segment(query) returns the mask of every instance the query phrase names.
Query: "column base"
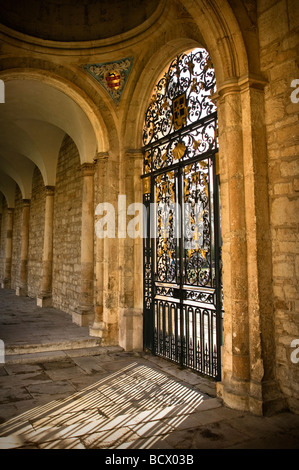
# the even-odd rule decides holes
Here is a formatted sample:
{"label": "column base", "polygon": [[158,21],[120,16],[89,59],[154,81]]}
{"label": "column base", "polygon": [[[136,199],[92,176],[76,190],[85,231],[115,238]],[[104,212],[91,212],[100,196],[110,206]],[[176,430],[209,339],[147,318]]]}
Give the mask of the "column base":
{"label": "column base", "polygon": [[102,338],[104,330],[105,330],[105,326],[104,322],[94,322],[92,326],[89,327],[89,332],[90,336]]}
{"label": "column base", "polygon": [[26,297],[28,292],[28,291],[27,287],[23,287],[20,286],[16,287],[16,294],[17,296],[21,296]]}
{"label": "column base", "polygon": [[92,323],[94,319],[94,307],[92,306],[83,305],[79,305],[72,314],[72,321],[79,326],[85,327],[86,326],[90,326]]}
{"label": "column base", "polygon": [[[237,390],[235,389],[227,383],[220,382],[216,384],[217,396],[222,399],[224,404],[230,408],[251,413],[260,416],[270,416],[280,412],[288,410],[286,399],[283,396],[279,391],[277,385],[273,380],[270,384],[250,382],[243,383],[243,387],[240,385]],[[260,393],[251,393],[253,392],[257,392],[258,389]],[[268,393],[270,389],[272,393]]]}
{"label": "column base", "polygon": [[11,280],[9,279],[5,279],[1,281],[1,288],[6,289],[10,289],[11,287]]}
{"label": "column base", "polygon": [[37,306],[43,308],[52,307],[52,294],[50,293],[42,293],[37,295]]}
{"label": "column base", "polygon": [[119,342],[120,346],[124,348],[125,351],[143,351],[143,313],[142,309],[124,309],[120,316],[119,335]]}
{"label": "column base", "polygon": [[114,323],[110,323],[100,322],[101,323],[96,323],[91,327],[90,332],[92,331],[94,333],[100,335],[101,339],[101,346],[119,346],[119,329],[118,324]]}

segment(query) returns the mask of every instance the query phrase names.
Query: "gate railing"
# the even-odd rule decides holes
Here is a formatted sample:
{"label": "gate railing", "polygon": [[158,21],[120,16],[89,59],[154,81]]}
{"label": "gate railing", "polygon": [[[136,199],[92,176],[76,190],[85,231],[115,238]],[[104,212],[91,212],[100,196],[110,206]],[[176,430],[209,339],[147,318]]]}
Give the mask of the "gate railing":
{"label": "gate railing", "polygon": [[211,306],[207,307],[184,304],[173,300],[157,299],[156,297],[154,304],[154,326],[153,353],[160,356],[175,362],[185,367],[189,368],[218,380],[220,379],[220,356],[218,348],[222,319],[217,317],[216,310]]}

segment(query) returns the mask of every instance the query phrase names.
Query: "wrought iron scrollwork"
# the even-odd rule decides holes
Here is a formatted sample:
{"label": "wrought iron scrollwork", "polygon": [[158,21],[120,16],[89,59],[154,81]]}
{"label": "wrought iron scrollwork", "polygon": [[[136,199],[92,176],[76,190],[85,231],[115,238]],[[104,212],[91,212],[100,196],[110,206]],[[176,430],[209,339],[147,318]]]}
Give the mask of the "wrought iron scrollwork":
{"label": "wrought iron scrollwork", "polygon": [[[146,148],[144,166],[146,173],[171,165],[179,160],[193,158],[216,148],[216,105],[212,99],[216,86],[215,75],[211,59],[205,49],[199,49],[187,54],[183,54],[172,61],[167,72],[163,76],[156,86],[146,113],[143,135],[143,143]],[[167,142],[163,142],[167,136]]]}
{"label": "wrought iron scrollwork", "polygon": [[143,132],[144,174],[144,202],[147,208],[154,202],[156,215],[150,221],[154,228],[154,234],[144,242],[144,286],[145,332],[148,336],[145,341],[154,353],[219,380],[220,374],[219,321],[217,271],[221,263],[216,261],[219,251],[215,225],[217,221],[214,157],[218,149],[216,102],[212,101],[216,86],[214,69],[208,53],[205,49],[196,49],[175,58],[156,86],[146,113]]}

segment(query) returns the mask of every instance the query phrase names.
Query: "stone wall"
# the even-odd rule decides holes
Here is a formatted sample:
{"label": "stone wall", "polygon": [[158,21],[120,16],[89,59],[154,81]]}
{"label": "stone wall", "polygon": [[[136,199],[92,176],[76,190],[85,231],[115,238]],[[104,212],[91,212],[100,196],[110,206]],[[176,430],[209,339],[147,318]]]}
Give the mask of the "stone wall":
{"label": "stone wall", "polygon": [[78,301],[80,278],[80,247],[81,225],[82,189],[82,180],[79,154],[76,146],[70,137],[66,136],[63,141],[60,152],[57,167],[56,183],[54,201],[53,268],[53,281],[52,290],[53,306],[69,313],[73,311]]}
{"label": "stone wall", "polygon": [[6,234],[7,214],[7,205],[6,200],[7,199],[3,198],[3,204],[1,218],[1,224],[0,251],[0,280],[4,279],[5,273],[4,275],[5,263],[5,244]]}
{"label": "stone wall", "polygon": [[16,289],[19,277],[19,268],[21,248],[21,235],[22,213],[22,195],[20,190],[17,185],[16,190],[15,202],[14,215],[13,231],[12,248],[12,258],[11,281],[11,288]]}
{"label": "stone wall", "polygon": [[265,109],[268,155],[270,207],[272,246],[274,303],[276,332],[276,358],[277,376],[283,392],[288,398],[290,408],[294,410],[299,409],[299,365],[291,361],[291,342],[299,337],[299,257],[298,253],[299,227],[299,201],[298,197],[299,185],[299,161],[298,157],[299,147],[299,103],[292,102],[291,93],[296,90],[290,86],[294,79],[299,79],[298,60],[298,43],[299,9],[297,0],[270,1],[259,1],[258,19],[260,46],[261,69],[268,81],[265,91]]}
{"label": "stone wall", "polygon": [[[181,0],[181,7],[176,11],[177,2],[169,0],[165,13],[152,28],[131,36],[115,37],[108,48],[106,42],[93,43],[93,48],[80,49],[75,44],[55,49],[55,57],[50,46],[36,38],[34,46],[19,47],[13,38],[7,35],[2,43],[1,76],[11,78],[11,84],[21,77],[24,84],[33,77],[40,80],[41,103],[49,104],[49,90],[64,92],[84,114],[69,113],[64,123],[62,115],[65,106],[46,109],[46,113],[37,116],[69,133],[76,142],[87,143],[95,131],[94,151],[81,154],[82,168],[74,142],[66,135],[60,151],[55,182],[56,161],[42,152],[39,160],[30,150],[28,157],[39,165],[50,185],[55,185],[53,257],[53,306],[72,312],[81,299],[82,313],[94,293],[97,328],[102,328],[102,344],[120,344],[127,349],[142,346],[142,332],[138,325],[142,324],[142,243],[128,239],[95,239],[90,208],[93,158],[98,158],[95,173],[94,209],[99,202],[109,202],[117,208],[117,195],[127,195],[127,203],[142,200],[139,177],[142,164],[140,152],[142,128],[146,104],[158,73],[175,54],[198,45],[206,45],[213,59],[217,77],[221,181],[225,318],[223,366],[222,371],[226,404],[242,409],[253,409],[253,399],[262,408],[267,400],[264,387],[273,388],[270,379],[277,378],[292,411],[299,411],[299,364],[291,361],[292,341],[299,338],[298,311],[298,285],[299,267],[298,244],[298,197],[299,185],[298,152],[299,144],[298,119],[299,103],[291,101],[292,81],[299,78],[298,63],[298,0],[231,0],[227,1]],[[34,173],[30,217],[28,277],[29,295],[36,298],[41,286],[45,209],[45,183],[37,168]],[[81,65],[93,62],[105,63],[122,57],[134,56],[134,63],[118,106]],[[8,210],[3,203],[0,275],[4,276],[5,244]],[[13,255],[13,275],[15,284],[19,226],[15,224]],[[90,119],[92,130],[80,125],[78,135],[76,118],[84,115]],[[91,277],[92,243],[95,251],[95,277]]]}
{"label": "stone wall", "polygon": [[36,297],[38,294],[40,289],[42,274],[43,241],[44,231],[45,203],[45,188],[42,176],[39,170],[35,168],[33,176],[32,189],[32,194],[30,212],[29,231],[30,235],[29,239],[28,260],[28,297]]}

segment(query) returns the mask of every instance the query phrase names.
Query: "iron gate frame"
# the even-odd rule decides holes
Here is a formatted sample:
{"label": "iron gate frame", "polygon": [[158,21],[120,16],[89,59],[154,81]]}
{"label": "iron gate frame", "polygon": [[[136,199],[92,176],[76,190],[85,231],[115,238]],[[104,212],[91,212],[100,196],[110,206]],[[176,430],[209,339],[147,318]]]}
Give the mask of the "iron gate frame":
{"label": "iron gate frame", "polygon": [[[144,283],[144,348],[149,350],[154,354],[177,363],[182,367],[190,368],[217,381],[221,379],[221,356],[223,311],[222,306],[221,255],[220,206],[219,190],[220,178],[216,171],[218,151],[217,130],[217,110],[188,125],[183,109],[181,123],[171,134],[159,138],[143,147],[146,165],[147,152],[162,148],[165,143],[171,147],[172,142],[177,142],[176,146],[182,145],[183,139],[191,132],[200,133],[199,129],[214,125],[215,136],[213,146],[207,150],[190,158],[184,159],[179,158],[176,163],[174,158],[168,165],[156,168],[150,167],[141,177],[145,183],[143,202],[146,209],[146,215],[144,239],[143,275]],[[206,293],[213,301],[208,303],[202,302],[194,305],[187,297],[187,291],[197,291],[191,286],[183,283],[185,272],[184,238],[183,215],[180,219],[179,256],[179,286],[170,285],[177,296],[160,298],[157,293],[158,282],[155,278],[156,248],[156,239],[152,235],[152,224],[150,206],[155,200],[155,178],[166,173],[174,172],[175,178],[179,186],[178,190],[179,206],[183,203],[183,188],[184,182],[182,174],[186,166],[203,162],[208,160],[212,173],[212,188],[209,179],[208,186],[208,202],[210,208],[211,202],[211,189],[213,196],[213,208],[209,212],[211,220],[209,222],[213,229],[213,237],[215,272],[211,288],[207,288]],[[166,307],[168,303],[168,320],[172,322],[172,314],[169,316],[169,308],[175,311],[174,339],[166,336]],[[208,327],[208,342],[203,350],[205,316],[207,316],[209,325],[213,325],[212,331]],[[200,339],[195,347],[197,323],[197,313],[200,317]],[[190,345],[186,339],[189,335],[190,323],[193,329],[191,355]],[[162,304],[162,329],[157,327],[161,320],[159,312]],[[198,296],[203,295],[205,290],[202,286],[198,291]],[[186,107],[186,96],[178,103]],[[183,96],[178,94],[172,102],[172,109],[174,109],[173,101]],[[192,323],[186,320],[192,312]],[[217,341],[212,342],[214,333]]]}

